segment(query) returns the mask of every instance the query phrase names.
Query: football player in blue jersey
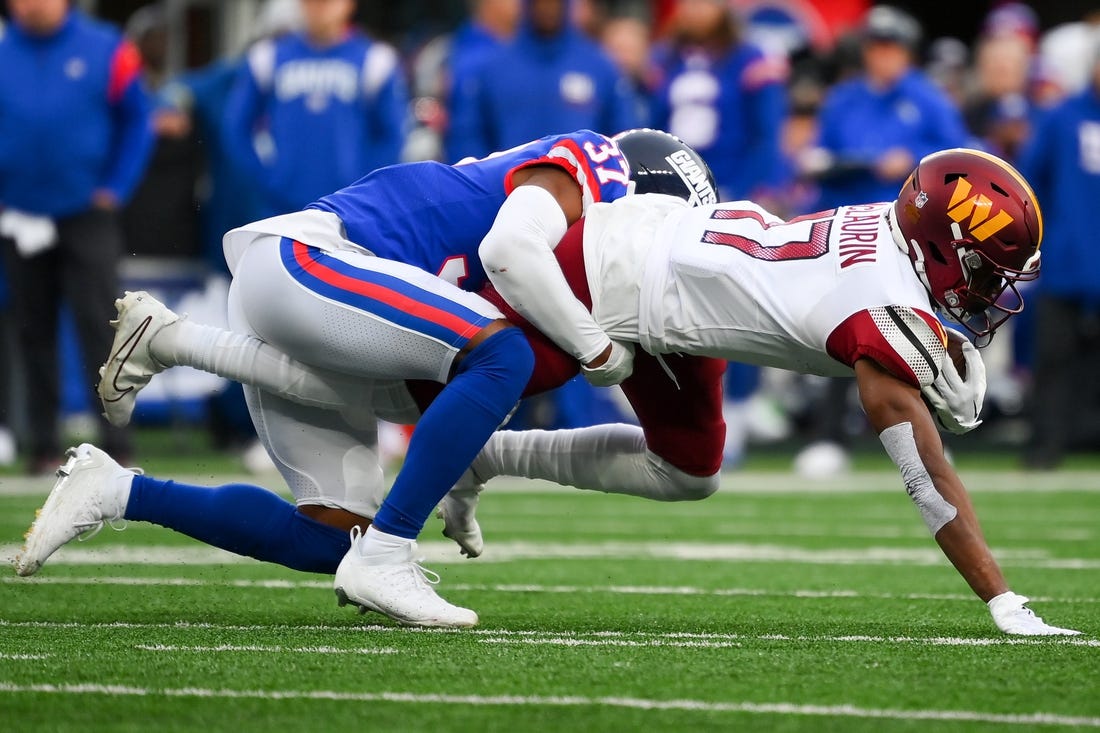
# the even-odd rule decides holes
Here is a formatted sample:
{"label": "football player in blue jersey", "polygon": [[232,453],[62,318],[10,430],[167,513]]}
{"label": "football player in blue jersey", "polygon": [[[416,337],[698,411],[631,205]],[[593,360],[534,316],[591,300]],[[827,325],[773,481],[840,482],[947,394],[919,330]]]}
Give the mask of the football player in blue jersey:
{"label": "football player in blue jersey", "polygon": [[[613,139],[588,131],[549,137],[481,159],[450,165],[424,161],[382,169],[298,212],[249,224],[225,235],[226,260],[234,276],[230,294],[230,332],[181,320],[145,293],[130,293],[118,301],[117,337],[98,388],[108,416],[115,424],[127,424],[138,390],[167,365],[188,363],[219,373],[244,368],[265,357],[247,346],[261,343],[359,387],[340,394],[339,406],[295,403],[293,383],[276,391],[245,387],[257,432],[296,497],[296,507],[261,489],[235,487],[214,511],[207,488],[181,500],[182,485],[133,476],[91,446],[79,448],[62,471],[60,494],[79,484],[118,484],[125,497],[114,512],[95,503],[96,520],[36,521],[17,567],[22,573],[34,572],[48,554],[87,526],[117,516],[159,522],[223,547],[307,569],[326,568],[333,547],[346,548],[349,528],[353,540],[337,571],[336,586],[341,597],[409,624],[459,627],[477,623],[476,613],[447,603],[432,590],[414,556],[416,538],[429,515],[519,400],[533,370],[533,352],[520,330],[510,326],[499,309],[472,292],[490,279],[510,305],[579,362],[590,382],[616,385],[631,373],[632,351],[610,340],[575,297],[553,255],[553,247],[590,204],[672,184],[685,200],[714,202],[714,183],[701,159],[674,137],[654,130],[632,130]],[[404,378],[444,384],[419,417],[404,466],[380,507],[382,476],[375,451],[377,417],[409,406],[392,404]],[[270,368],[286,377],[287,361],[274,356]],[[215,510],[230,526],[209,526]]]}

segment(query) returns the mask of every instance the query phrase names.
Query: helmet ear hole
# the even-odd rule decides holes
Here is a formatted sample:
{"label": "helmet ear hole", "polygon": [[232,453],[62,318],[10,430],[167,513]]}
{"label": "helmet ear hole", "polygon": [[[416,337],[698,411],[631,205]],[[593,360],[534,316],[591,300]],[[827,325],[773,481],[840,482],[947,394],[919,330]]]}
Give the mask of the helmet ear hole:
{"label": "helmet ear hole", "polygon": [[936,243],[928,240],[926,249],[935,261],[941,265],[946,265],[947,261],[940,248]]}

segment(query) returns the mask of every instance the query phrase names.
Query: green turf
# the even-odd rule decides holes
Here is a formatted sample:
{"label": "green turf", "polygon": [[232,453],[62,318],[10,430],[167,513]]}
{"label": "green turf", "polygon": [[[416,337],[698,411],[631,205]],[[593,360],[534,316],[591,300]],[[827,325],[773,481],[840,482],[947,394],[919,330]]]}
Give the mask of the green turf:
{"label": "green turf", "polygon": [[[1078,470],[1048,474],[976,473],[973,499],[1010,581],[1048,621],[1084,630],[1085,638],[1009,642],[941,556],[892,473],[859,474],[846,482],[809,486],[776,471],[729,473],[722,491],[704,502],[668,505],[521,482],[490,485],[479,513],[487,536],[487,556],[469,562],[439,538],[439,521],[432,520],[421,545],[443,577],[441,594],[479,610],[481,626],[465,632],[416,631],[336,606],[328,578],[208,553],[198,543],[161,528],[136,524],[63,549],[35,580],[4,576],[0,593],[0,729],[15,731],[93,730],[668,731],[710,730],[849,731],[1021,731],[1100,727],[1100,581],[1100,473]],[[11,551],[42,498],[36,488],[7,479],[0,489],[0,544]],[[200,471],[208,484],[228,478]]]}

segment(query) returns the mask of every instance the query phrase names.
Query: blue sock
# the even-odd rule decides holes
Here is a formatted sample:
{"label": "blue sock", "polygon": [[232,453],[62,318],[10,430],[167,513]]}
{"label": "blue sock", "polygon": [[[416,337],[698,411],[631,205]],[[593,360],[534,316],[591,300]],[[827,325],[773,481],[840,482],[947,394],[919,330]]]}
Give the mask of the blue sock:
{"label": "blue sock", "polygon": [[302,571],[333,574],[350,546],[348,533],[312,519],[297,511],[294,505],[268,490],[245,484],[230,484],[214,488],[189,485],[142,476],[134,476],[124,518],[155,523],[228,551]]}
{"label": "blue sock", "polygon": [[415,540],[435,507],[468,467],[494,431],[499,427],[518,400],[533,370],[534,356],[525,338],[518,328],[507,328],[492,335],[470,352],[461,362],[454,377],[424,412],[414,429],[403,466],[374,520],[374,528],[387,533]]}

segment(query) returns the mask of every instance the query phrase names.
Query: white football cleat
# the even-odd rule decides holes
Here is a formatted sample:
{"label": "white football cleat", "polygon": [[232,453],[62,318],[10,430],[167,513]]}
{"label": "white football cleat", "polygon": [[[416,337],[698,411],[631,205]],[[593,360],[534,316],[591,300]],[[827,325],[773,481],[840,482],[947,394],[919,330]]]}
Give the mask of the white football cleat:
{"label": "white football cleat", "polygon": [[443,535],[453,540],[459,545],[461,554],[469,558],[476,558],[482,554],[484,547],[483,536],[475,515],[480,493],[485,486],[472,478],[469,483],[464,480],[472,473],[468,471],[459,483],[447,493],[438,505],[437,516],[444,521]]}
{"label": "white football cleat", "polygon": [[155,360],[150,350],[151,340],[162,328],[179,320],[179,316],[145,291],[126,291],[124,297],[115,301],[119,319],[110,322],[116,333],[108,359],[99,371],[100,379],[97,389],[106,417],[111,424],[121,428],[129,423],[138,392],[147,385],[152,377],[167,368]]}
{"label": "white football cleat", "polygon": [[1024,604],[1029,602],[1028,598],[1009,591],[992,598],[987,604],[994,620],[999,629],[1008,635],[1037,636],[1065,636],[1080,635],[1080,631],[1052,626],[1046,623]]}
{"label": "white football cleat", "polygon": [[440,597],[431,586],[440,581],[435,573],[422,567],[414,557],[416,543],[412,542],[386,554],[365,556],[360,549],[360,531],[356,526],[351,533],[352,546],[341,562],[335,574],[334,589],[340,607],[350,604],[358,607],[361,613],[372,611],[380,613],[404,625],[423,627],[462,628],[476,626],[479,617],[474,611],[451,604]]}
{"label": "white football cleat", "polygon": [[25,535],[25,543],[14,561],[16,573],[21,576],[32,576],[58,548],[86,532],[89,538],[99,531],[105,522],[111,523],[122,518],[131,480],[141,469],[125,469],[102,450],[86,443],[67,450],[68,461],[57,470],[58,479],[43,505],[36,513],[36,518]]}

